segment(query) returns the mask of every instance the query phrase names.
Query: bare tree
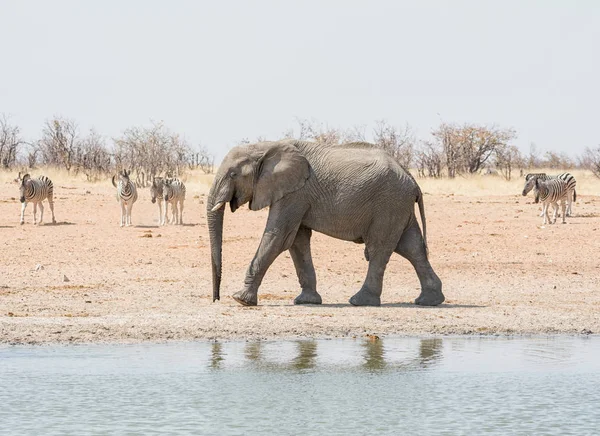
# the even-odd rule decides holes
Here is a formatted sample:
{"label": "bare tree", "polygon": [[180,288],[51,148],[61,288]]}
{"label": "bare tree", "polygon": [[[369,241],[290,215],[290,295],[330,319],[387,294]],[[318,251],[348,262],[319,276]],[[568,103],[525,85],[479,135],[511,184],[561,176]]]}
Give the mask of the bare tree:
{"label": "bare tree", "polygon": [[74,163],[78,148],[80,146],[77,126],[75,121],[59,117],[54,118],[46,121],[42,133],[42,137],[38,144],[43,163],[49,165],[66,168],[65,169],[70,172]]}
{"label": "bare tree", "polygon": [[214,157],[204,146],[199,146],[196,150],[191,152],[190,159],[189,163],[190,169],[200,168],[205,174],[211,174],[214,170]]}
{"label": "bare tree", "polygon": [[423,142],[417,150],[415,156],[415,162],[417,167],[418,175],[421,177],[431,177],[438,178],[442,176],[442,172],[444,159],[444,153],[438,143],[430,142]]}
{"label": "bare tree", "polygon": [[512,176],[513,169],[518,168],[523,168],[525,161],[519,149],[515,145],[509,146],[507,145],[496,148],[495,155],[496,166],[504,178],[510,181]]}
{"label": "bare tree", "polygon": [[401,128],[390,125],[384,120],[376,121],[376,125],[373,132],[375,144],[387,152],[399,163],[405,168],[409,168],[412,163],[414,155],[414,147],[416,140],[415,136],[410,126],[406,124]]}
{"label": "bare tree", "polygon": [[527,157],[527,167],[530,169],[535,168],[539,168],[541,165],[541,161],[538,155],[538,151],[537,146],[533,141],[530,145],[529,149],[529,153]]}
{"label": "bare tree", "polygon": [[560,153],[552,151],[545,152],[543,161],[541,163],[542,166],[554,169],[565,169],[574,167],[574,163],[572,159],[567,155],[563,152]]}
{"label": "bare tree", "polygon": [[181,175],[190,164],[191,149],[187,142],[179,135],[166,128],[162,122],[152,122],[150,127],[133,127],[125,130],[121,137],[115,139],[114,159],[117,170],[128,169],[135,175],[136,182],[141,186],[145,186],[154,177],[166,173],[176,176]]}
{"label": "bare tree", "polygon": [[483,167],[499,148],[505,147],[508,142],[516,138],[516,132],[511,129],[502,129],[471,124],[465,124],[461,126],[443,123],[438,129],[431,133],[442,146],[446,156],[446,163],[449,177],[454,177],[460,173],[477,173]]}
{"label": "bare tree", "polygon": [[588,169],[592,171],[592,172],[596,177],[600,178],[600,145],[594,149],[586,148],[586,149],[581,159],[581,163]]}
{"label": "bare tree", "polygon": [[77,150],[76,163],[76,172],[82,171],[86,176],[88,181],[94,181],[108,174],[112,171],[112,162],[111,155],[106,145],[105,139],[92,128],[88,135],[79,142],[79,146]]}
{"label": "bare tree", "polygon": [[456,128],[453,126],[446,123],[442,123],[437,130],[432,131],[432,135],[441,147],[445,156],[445,162],[446,164],[448,177],[453,178],[456,176],[459,171],[460,153],[460,146],[459,141],[456,135]]}
{"label": "bare tree", "polygon": [[3,114],[0,117],[0,165],[6,169],[13,168],[16,162],[17,156],[19,149],[24,143],[21,138],[19,128],[9,123],[9,118]]}

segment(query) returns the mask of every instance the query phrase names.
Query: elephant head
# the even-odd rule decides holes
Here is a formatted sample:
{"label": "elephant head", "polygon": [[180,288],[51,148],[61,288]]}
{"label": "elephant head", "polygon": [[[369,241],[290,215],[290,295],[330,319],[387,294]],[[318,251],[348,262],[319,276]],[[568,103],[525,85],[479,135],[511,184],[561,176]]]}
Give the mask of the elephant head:
{"label": "elephant head", "polygon": [[309,177],[310,169],[308,162],[291,140],[279,142],[265,142],[235,147],[225,157],[214,178],[207,201],[207,216],[210,240],[213,283],[213,301],[220,299],[221,266],[222,256],[222,235],[225,203],[229,203],[231,211],[235,212],[239,207],[248,202],[251,210],[259,210],[272,205],[288,194],[301,188]]}

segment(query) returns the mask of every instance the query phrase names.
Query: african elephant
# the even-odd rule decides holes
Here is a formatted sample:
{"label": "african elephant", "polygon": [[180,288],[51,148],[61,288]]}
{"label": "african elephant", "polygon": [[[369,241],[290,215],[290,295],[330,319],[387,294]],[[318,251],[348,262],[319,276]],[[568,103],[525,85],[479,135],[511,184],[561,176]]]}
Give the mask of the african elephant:
{"label": "african elephant", "polygon": [[[355,306],[379,306],[384,273],[391,254],[395,252],[409,260],[415,269],[421,284],[421,292],[415,304],[433,306],[443,303],[442,283],[433,270],[428,259],[425,216],[422,193],[414,178],[384,151],[368,143],[353,143],[331,146],[293,140],[273,141],[235,147],[225,157],[214,179],[207,201],[207,217],[211,247],[213,282],[213,301],[220,298],[224,205],[229,202],[232,213],[248,201],[250,209],[254,211],[270,206],[267,224],[258,249],[247,271],[243,289],[232,296],[241,305],[253,306],[257,304],[258,289],[268,268],[280,253],[289,249],[300,283],[301,292],[294,300],[294,304],[319,304],[323,301],[316,288],[316,276],[310,249],[310,241],[312,230],[340,239],[365,244],[365,256],[369,263],[367,276],[360,290],[349,301]],[[423,227],[423,236],[415,214],[414,202],[418,203]]]}

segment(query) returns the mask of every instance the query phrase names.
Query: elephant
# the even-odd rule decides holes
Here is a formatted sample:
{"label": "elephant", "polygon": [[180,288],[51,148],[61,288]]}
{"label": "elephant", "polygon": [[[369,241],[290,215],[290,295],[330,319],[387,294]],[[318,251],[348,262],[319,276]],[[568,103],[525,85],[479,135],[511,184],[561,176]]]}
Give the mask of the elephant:
{"label": "elephant", "polygon": [[[391,255],[395,252],[406,258],[414,266],[421,285],[421,293],[415,301],[416,305],[435,306],[445,301],[441,281],[432,268],[428,258],[425,214],[422,193],[414,178],[385,151],[369,143],[348,143],[335,146],[289,139],[238,146],[230,150],[217,171],[207,198],[207,221],[210,239],[213,289],[213,302],[220,299],[224,210],[228,202],[232,213],[247,202],[251,211],[270,207],[265,229],[257,251],[247,270],[243,288],[232,296],[239,303],[246,306],[255,306],[258,302],[258,289],[269,266],[284,251],[289,250],[299,281],[301,292],[294,300],[294,304],[322,304],[322,298],[317,291],[316,275],[311,256],[310,241],[313,230],[341,240],[365,244],[365,257],[368,262],[367,276],[358,292],[348,300],[354,306],[380,306],[384,271]],[[419,208],[423,229],[422,234],[415,213],[415,202]]]}

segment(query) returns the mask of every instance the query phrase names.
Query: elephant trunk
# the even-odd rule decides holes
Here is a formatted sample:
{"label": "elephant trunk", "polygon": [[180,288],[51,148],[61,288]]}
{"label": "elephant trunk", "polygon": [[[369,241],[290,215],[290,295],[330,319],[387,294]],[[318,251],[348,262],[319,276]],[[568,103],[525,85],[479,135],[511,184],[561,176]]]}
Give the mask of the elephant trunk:
{"label": "elephant trunk", "polygon": [[222,269],[222,247],[223,233],[224,211],[224,205],[220,205],[216,210],[213,210],[218,204],[215,199],[215,183],[211,189],[207,203],[207,217],[211,251],[212,279],[213,289],[213,302],[220,299],[220,288]]}

